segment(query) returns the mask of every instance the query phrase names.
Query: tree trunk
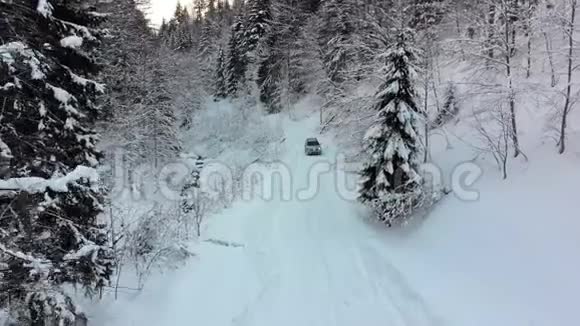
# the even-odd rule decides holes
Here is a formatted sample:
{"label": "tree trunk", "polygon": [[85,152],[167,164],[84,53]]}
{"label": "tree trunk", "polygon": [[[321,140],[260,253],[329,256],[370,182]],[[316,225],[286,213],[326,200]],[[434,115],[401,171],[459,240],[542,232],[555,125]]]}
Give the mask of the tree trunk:
{"label": "tree trunk", "polygon": [[548,58],[551,71],[551,87],[555,87],[556,85],[555,70],[554,65],[552,52],[551,41],[549,37],[546,32],[542,32],[545,40],[545,45]]}
{"label": "tree trunk", "polygon": [[508,80],[509,101],[510,113],[511,125],[512,129],[511,132],[511,136],[514,148],[514,157],[518,157],[520,153],[518,136],[517,129],[517,125],[515,107],[515,93],[513,85],[513,80],[511,63],[511,59],[514,45],[513,38],[509,38],[514,35],[511,29],[515,28],[514,27],[511,20],[507,16],[506,18],[504,30],[505,51],[506,71],[506,76]]}
{"label": "tree trunk", "polygon": [[510,54],[513,58],[514,57],[516,52],[516,42],[517,30],[516,26],[517,16],[518,7],[517,0],[513,0],[509,9],[510,12],[509,19],[511,31],[511,45]]}
{"label": "tree trunk", "polygon": [[428,112],[428,106],[429,84],[429,80],[426,80],[424,89],[425,93],[424,97],[424,110],[425,128],[424,133],[425,131],[425,148],[424,159],[424,163],[427,163],[429,159],[429,120],[427,112]]}
{"label": "tree trunk", "polygon": [[487,54],[490,59],[494,59],[494,49],[493,49],[495,33],[494,34],[495,23],[496,7],[494,1],[492,0],[489,5],[488,16],[488,33],[487,37],[488,39],[486,43],[487,47]]}
{"label": "tree trunk", "polygon": [[562,118],[560,136],[559,144],[560,146],[559,153],[562,154],[565,152],[566,148],[565,140],[566,136],[567,117],[569,112],[571,99],[571,92],[573,68],[573,50],[574,42],[573,38],[574,34],[576,8],[577,0],[571,0],[571,5],[572,5],[568,30],[569,49],[568,50],[568,63],[566,96],[564,108]]}
{"label": "tree trunk", "polygon": [[527,39],[527,54],[526,73],[526,78],[529,78],[531,75],[531,53],[532,43],[531,36],[529,32],[528,31],[526,35]]}
{"label": "tree trunk", "polygon": [[518,157],[520,153],[518,134],[517,129],[517,125],[515,109],[515,95],[513,92],[512,82],[510,76],[510,113],[511,117],[512,135],[512,139],[514,147],[514,157]]}
{"label": "tree trunk", "polygon": [[459,37],[463,36],[462,35],[460,24],[460,18],[459,20],[460,12],[460,5],[459,1],[456,2],[455,11],[455,25],[458,36]]}
{"label": "tree trunk", "polygon": [[526,74],[526,78],[529,78],[531,75],[531,68],[532,62],[531,64],[532,40],[532,28],[531,23],[534,10],[534,7],[532,3],[533,0],[528,0],[527,2],[528,4],[526,16],[526,20],[524,24],[524,33],[527,40],[527,51]]}

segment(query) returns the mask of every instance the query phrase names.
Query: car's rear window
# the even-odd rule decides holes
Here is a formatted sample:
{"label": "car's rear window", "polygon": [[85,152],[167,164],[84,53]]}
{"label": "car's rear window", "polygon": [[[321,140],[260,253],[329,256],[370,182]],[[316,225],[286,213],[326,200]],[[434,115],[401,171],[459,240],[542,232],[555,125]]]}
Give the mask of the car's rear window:
{"label": "car's rear window", "polygon": [[307,140],[307,145],[317,145],[319,144],[317,140]]}

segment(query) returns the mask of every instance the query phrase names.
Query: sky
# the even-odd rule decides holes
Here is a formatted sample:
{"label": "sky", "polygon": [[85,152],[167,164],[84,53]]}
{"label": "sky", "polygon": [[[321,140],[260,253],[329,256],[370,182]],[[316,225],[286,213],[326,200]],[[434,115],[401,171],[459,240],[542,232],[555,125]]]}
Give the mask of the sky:
{"label": "sky", "polygon": [[[158,26],[161,24],[163,18],[168,20],[172,17],[176,7],[178,0],[150,0],[151,4],[151,8],[147,10],[148,17],[153,25]],[[180,0],[180,4],[185,4],[189,7],[193,1],[191,0]]]}
{"label": "sky", "polygon": [[[175,10],[176,5],[179,0],[151,0],[151,7],[148,11],[150,21],[151,20],[152,24],[157,26],[160,25],[163,18],[167,20],[171,18]],[[182,0],[181,3],[186,3],[192,1],[184,1]]]}

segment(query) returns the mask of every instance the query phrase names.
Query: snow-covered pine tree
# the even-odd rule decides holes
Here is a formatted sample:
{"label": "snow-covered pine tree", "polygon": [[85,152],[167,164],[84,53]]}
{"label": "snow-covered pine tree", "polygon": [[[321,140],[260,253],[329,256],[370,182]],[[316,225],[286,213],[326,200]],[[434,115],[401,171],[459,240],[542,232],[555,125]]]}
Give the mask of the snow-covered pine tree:
{"label": "snow-covered pine tree", "polygon": [[268,30],[258,48],[259,55],[256,81],[262,103],[266,104],[266,110],[272,114],[280,111],[283,103],[287,104],[305,93],[309,78],[316,75],[320,65],[314,63],[319,57],[311,28],[314,24],[307,24],[309,15],[302,6],[291,0],[280,0],[272,3],[272,19]]}
{"label": "snow-covered pine tree", "polygon": [[227,56],[226,69],[227,91],[229,96],[234,97],[238,96],[245,86],[245,77],[247,66],[246,50],[243,43],[244,24],[241,16],[238,16],[232,27],[231,33],[228,45],[228,52]]}
{"label": "snow-covered pine tree", "polygon": [[207,17],[202,23],[203,24],[201,32],[200,40],[199,45],[199,58],[202,63],[207,62],[208,60],[215,51],[216,47],[216,41],[218,41],[219,31],[219,27],[214,18]]}
{"label": "snow-covered pine tree", "polygon": [[318,11],[322,1],[320,0],[304,0],[300,2],[301,7],[303,11],[310,14],[315,13]]}
{"label": "snow-covered pine tree", "polygon": [[226,11],[226,5],[230,2],[226,1],[225,2],[221,0],[217,0],[216,7],[216,15],[221,23],[225,21]]}
{"label": "snow-covered pine tree", "polygon": [[177,22],[177,29],[175,49],[188,50],[192,48],[194,42],[192,37],[191,24],[192,19],[186,7],[182,7],[180,13],[176,12],[175,18]]}
{"label": "snow-covered pine tree", "polygon": [[281,101],[281,61],[283,58],[279,51],[278,34],[274,32],[267,36],[261,55],[257,73],[257,78],[256,82],[259,90],[259,96],[260,100],[266,107],[266,111],[271,114],[280,112],[282,108]]}
{"label": "snow-covered pine tree", "polygon": [[206,17],[210,19],[215,19],[217,14],[217,9],[216,0],[208,0],[207,3],[207,10]]}
{"label": "snow-covered pine tree", "polygon": [[81,286],[90,294],[106,285],[112,272],[113,262],[105,227],[98,217],[101,212],[102,194],[96,182],[98,176],[94,168],[98,165],[101,154],[96,148],[97,136],[92,127],[98,114],[96,96],[103,91],[103,86],[89,79],[98,71],[92,56],[98,43],[99,31],[94,28],[102,19],[87,10],[84,2],[40,1],[0,1],[0,86],[1,112],[0,137],[4,154],[9,153],[11,159],[7,174],[13,179],[0,180],[0,231],[0,309],[10,302],[12,314],[19,323],[27,325],[71,325],[84,317],[60,287],[64,282]]}
{"label": "snow-covered pine tree", "polygon": [[185,6],[183,6],[178,2],[175,9],[174,16],[166,25],[163,32],[158,35],[164,43],[172,49],[177,50],[190,50],[194,44],[194,41],[192,33],[192,19],[189,12]]}
{"label": "snow-covered pine tree", "polygon": [[323,2],[321,10],[321,25],[319,28],[319,40],[322,51],[323,60],[327,73],[329,79],[334,83],[343,83],[347,77],[347,68],[353,55],[348,46],[350,44],[352,35],[355,31],[352,21],[354,13],[352,0],[328,0]]}
{"label": "snow-covered pine tree", "polygon": [[225,70],[225,55],[223,49],[219,48],[218,53],[215,69],[214,84],[214,95],[215,99],[222,99],[227,97],[226,79]]}
{"label": "snow-covered pine tree", "polygon": [[[301,96],[305,94],[305,74],[310,74],[315,67],[307,65],[310,63],[307,53],[315,44],[308,44],[306,35],[312,31],[305,31],[305,25],[308,15],[302,11],[303,8],[293,1],[283,0],[282,3],[275,7],[277,17],[276,28],[279,35],[278,37],[281,42],[279,51],[282,56],[282,62],[283,84],[284,101],[292,102]],[[318,52],[314,54],[318,57]]]}
{"label": "snow-covered pine tree", "polygon": [[375,108],[377,112],[375,124],[366,132],[364,139],[368,160],[363,167],[358,199],[374,208],[379,219],[389,226],[401,221],[410,216],[417,207],[422,197],[422,187],[418,160],[420,148],[419,133],[417,123],[419,109],[415,100],[416,95],[413,82],[415,72],[412,64],[416,59],[415,51],[409,46],[409,34],[405,32],[400,32],[394,45],[386,54],[385,81],[380,87],[376,95],[377,104]]}
{"label": "snow-covered pine tree", "polygon": [[167,38],[168,28],[168,24],[164,17],[163,19],[158,30],[158,35],[159,39],[163,39]]}
{"label": "snow-covered pine tree", "polygon": [[249,51],[253,51],[256,47],[262,38],[267,32],[271,23],[272,16],[271,11],[270,0],[249,0],[246,5],[247,11],[246,24],[244,34],[244,47]]}
{"label": "snow-covered pine tree", "polygon": [[414,0],[412,4],[407,8],[411,11],[410,13],[409,26],[416,30],[421,30],[429,28],[440,23],[443,18],[446,11],[448,3],[443,0]]}
{"label": "snow-covered pine tree", "polygon": [[[231,8],[235,14],[241,14],[245,9],[245,7],[246,5],[244,0],[233,0],[232,3]],[[229,1],[225,1],[228,2],[229,4]]]}
{"label": "snow-covered pine tree", "polygon": [[198,24],[199,24],[204,20],[206,9],[207,11],[207,0],[193,0],[192,17],[193,15],[194,21]]}
{"label": "snow-covered pine tree", "polygon": [[458,101],[456,95],[457,91],[454,83],[450,82],[446,89],[443,107],[440,112],[438,112],[437,116],[432,124],[436,127],[442,126],[451,120],[456,117],[459,112],[459,106]]}
{"label": "snow-covered pine tree", "polygon": [[109,120],[103,125],[105,142],[123,147],[125,162],[129,170],[148,161],[157,166],[175,157],[180,145],[176,135],[179,123],[186,123],[185,118],[179,122],[174,111],[173,92],[175,88],[172,84],[176,77],[171,75],[176,56],[180,55],[158,44],[156,37],[151,31],[146,17],[136,6],[134,0],[118,0],[113,2],[102,4],[102,11],[111,13],[106,17],[110,36],[104,39],[105,48],[100,60],[106,63],[101,74],[111,91],[103,97],[107,108],[125,108],[111,110]]}
{"label": "snow-covered pine tree", "polygon": [[[199,66],[201,74],[201,79],[206,81],[214,79],[215,65],[218,54],[218,49],[220,49],[223,42],[221,38],[221,33],[224,28],[222,25],[223,22],[220,18],[215,8],[214,7],[212,15],[207,14],[201,24],[202,25],[200,35],[199,44],[197,48],[198,54],[197,58],[199,62]],[[213,83],[205,83],[207,91],[211,93],[214,91],[213,87]]]}

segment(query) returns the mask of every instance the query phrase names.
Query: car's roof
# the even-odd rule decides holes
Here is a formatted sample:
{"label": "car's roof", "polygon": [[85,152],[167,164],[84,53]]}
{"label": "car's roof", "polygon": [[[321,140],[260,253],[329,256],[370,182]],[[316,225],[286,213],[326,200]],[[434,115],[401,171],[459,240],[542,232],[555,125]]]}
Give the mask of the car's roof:
{"label": "car's roof", "polygon": [[305,140],[310,141],[317,141],[317,138],[311,137],[313,138],[308,138]]}

